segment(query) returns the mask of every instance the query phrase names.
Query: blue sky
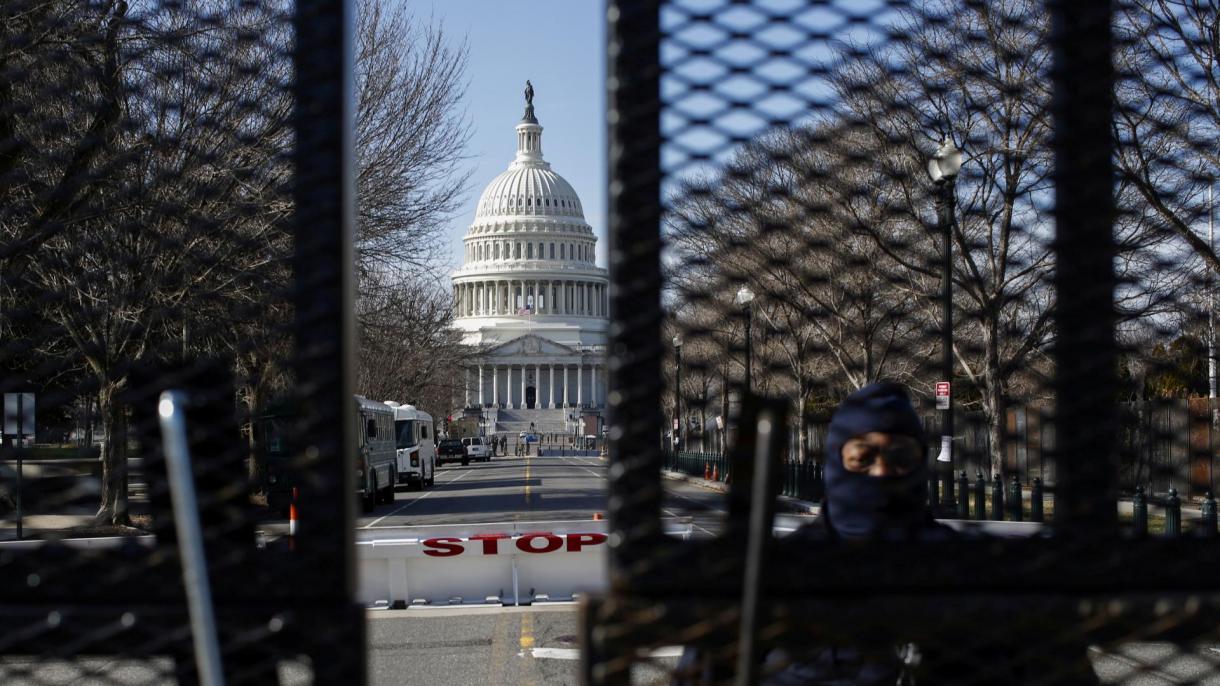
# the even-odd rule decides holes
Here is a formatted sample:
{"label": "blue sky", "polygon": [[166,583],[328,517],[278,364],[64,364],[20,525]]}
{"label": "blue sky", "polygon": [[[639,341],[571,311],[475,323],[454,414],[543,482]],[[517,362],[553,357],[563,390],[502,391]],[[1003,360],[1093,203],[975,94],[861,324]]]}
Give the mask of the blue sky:
{"label": "blue sky", "polygon": [[600,0],[406,0],[406,6],[420,19],[440,22],[453,41],[466,41],[469,51],[466,109],[473,129],[466,164],[473,171],[468,198],[451,223],[448,242],[452,267],[460,266],[462,237],[473,219],[478,197],[485,185],[509,165],[516,148],[514,128],[524,111],[523,89],[527,78],[535,85],[535,111],[543,128],[543,154],[554,170],[568,180],[581,198],[586,220],[598,235],[598,264],[606,265],[606,200],[604,3]]}

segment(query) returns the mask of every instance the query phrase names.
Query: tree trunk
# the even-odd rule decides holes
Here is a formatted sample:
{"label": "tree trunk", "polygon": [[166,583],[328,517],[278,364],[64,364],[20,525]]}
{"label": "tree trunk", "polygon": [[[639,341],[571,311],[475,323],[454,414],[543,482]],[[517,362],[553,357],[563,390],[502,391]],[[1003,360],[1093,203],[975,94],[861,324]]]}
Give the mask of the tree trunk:
{"label": "tree trunk", "polygon": [[258,437],[256,436],[257,420],[262,411],[261,393],[256,382],[246,388],[246,397],[248,401],[249,417],[247,434],[248,446],[248,475],[250,484],[256,489],[261,489],[265,467],[261,454],[258,448]]}
{"label": "tree trunk", "polygon": [[989,447],[989,456],[993,474],[1003,474],[1004,460],[1003,450],[1005,413],[1003,381],[1001,375],[999,350],[998,313],[989,318],[987,336],[985,341],[986,351],[986,365],[983,388],[984,398],[983,404],[988,425]]}
{"label": "tree trunk", "polygon": [[130,523],[128,507],[127,424],[126,408],[115,401],[116,385],[112,384],[103,387],[98,396],[99,412],[103,416],[106,437],[102,454],[102,487],[100,508],[95,516],[96,523],[125,526]]}

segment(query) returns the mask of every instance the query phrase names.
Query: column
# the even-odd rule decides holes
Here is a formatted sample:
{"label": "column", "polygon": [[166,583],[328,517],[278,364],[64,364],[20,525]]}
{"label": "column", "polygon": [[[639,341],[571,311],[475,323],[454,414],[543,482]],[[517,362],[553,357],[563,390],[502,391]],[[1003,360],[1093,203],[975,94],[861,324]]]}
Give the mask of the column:
{"label": "column", "polygon": [[493,397],[493,403],[498,409],[500,400],[498,393],[498,373],[499,365],[492,365]]}
{"label": "column", "polygon": [[512,401],[512,378],[511,380],[512,365],[506,365],[506,409],[512,409],[515,407]]}
{"label": "column", "polygon": [[548,379],[548,401],[549,409],[555,409],[555,365],[552,363],[548,365],[549,370]]}
{"label": "column", "polygon": [[583,362],[578,362],[577,367],[577,403],[578,407],[583,407]]}
{"label": "column", "polygon": [[520,407],[525,408],[526,406],[526,379],[527,375],[526,372],[527,368],[523,363],[521,366],[521,392],[520,396],[521,402]]}
{"label": "column", "polygon": [[[560,294],[559,298],[560,314],[567,314],[567,305],[566,298],[567,296],[566,281],[561,281],[559,285]],[[565,376],[566,374],[566,366],[565,368]]]}
{"label": "column", "polygon": [[481,408],[485,405],[484,388],[484,365],[480,362],[478,369],[478,403]]}
{"label": "column", "polygon": [[541,372],[541,366],[537,364],[534,365],[535,377],[535,407],[540,409],[544,407],[543,403],[541,377],[540,370]]}
{"label": "column", "polygon": [[465,394],[464,403],[464,407],[469,407],[471,403],[471,395],[470,391],[471,379],[471,372],[469,367],[465,367],[465,381],[464,388]]}
{"label": "column", "polygon": [[598,366],[595,364],[591,366],[591,405],[595,407],[599,407],[597,385],[597,376]]}
{"label": "column", "polygon": [[566,363],[562,365],[563,373],[562,381],[563,391],[563,404],[566,408],[569,404],[568,379],[568,368]]}

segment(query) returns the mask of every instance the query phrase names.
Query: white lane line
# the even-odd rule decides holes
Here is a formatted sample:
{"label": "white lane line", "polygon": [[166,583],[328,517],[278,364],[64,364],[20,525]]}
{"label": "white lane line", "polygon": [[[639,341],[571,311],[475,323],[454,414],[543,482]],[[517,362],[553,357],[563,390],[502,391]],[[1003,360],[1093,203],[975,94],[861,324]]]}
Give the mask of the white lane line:
{"label": "white lane line", "polygon": [[[690,526],[703,532],[711,536],[715,536],[715,534],[711,531],[694,523],[693,517],[691,517]],[[690,517],[690,515],[680,515],[670,509],[664,509],[663,507],[662,512],[672,517],[681,519],[684,516]]]}
{"label": "white lane line", "polygon": [[[578,660],[581,656],[578,648],[563,648],[535,647],[521,651],[517,654],[522,657],[532,657],[538,659]],[[681,657],[683,650],[681,646],[669,646],[656,649],[645,654],[649,659]]]}
{"label": "white lane line", "polygon": [[666,492],[677,497],[699,504],[701,509],[708,510],[719,513],[726,513],[724,509],[707,505],[701,501],[683,495],[673,490],[666,491]]}
{"label": "white lane line", "polygon": [[[395,510],[375,520],[369,524],[361,528],[363,529],[372,528],[379,522],[402,511],[423,500],[437,491],[434,486],[433,489],[419,497],[412,500]],[[441,485],[447,485],[460,480],[470,474],[474,473],[474,470],[463,471],[460,476],[442,483]]]}
{"label": "white lane line", "polygon": [[[584,466],[577,463],[577,464],[568,463],[569,466],[573,466],[577,468],[582,469],[597,478],[603,478],[604,475],[599,474]],[[571,458],[563,458],[566,460]]]}

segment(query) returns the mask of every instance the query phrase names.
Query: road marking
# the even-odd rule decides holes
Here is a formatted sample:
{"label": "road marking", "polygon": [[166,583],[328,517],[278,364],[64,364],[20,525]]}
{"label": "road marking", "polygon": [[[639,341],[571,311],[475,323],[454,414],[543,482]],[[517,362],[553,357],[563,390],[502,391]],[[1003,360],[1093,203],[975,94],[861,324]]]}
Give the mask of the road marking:
{"label": "road marking", "polygon": [[[715,533],[705,528],[700,526],[693,521],[693,517],[691,517],[690,527],[697,529],[711,536],[715,536]],[[671,510],[662,508],[662,512],[671,516],[672,517],[681,519],[682,516]]]}
{"label": "road marking", "polygon": [[[582,465],[578,464],[573,464],[569,463],[569,466],[574,466],[587,472],[591,474],[597,478],[603,478],[603,475],[595,472]],[[563,458],[566,459],[573,459],[571,458]]]}
{"label": "road marking", "polygon": [[[406,509],[428,497],[437,491],[434,486],[433,489],[419,497],[408,502],[394,511],[380,517],[364,527],[359,527],[363,529],[373,528],[377,523]],[[458,481],[474,472],[471,470],[462,472],[460,476],[442,483],[441,485],[447,485]]]}
{"label": "road marking", "polygon": [[[543,659],[577,660],[581,658],[580,649],[576,648],[535,647],[529,650],[523,650],[519,655]],[[682,646],[669,646],[656,649],[647,653],[647,657],[651,659],[681,657],[683,650]]]}
{"label": "road marking", "polygon": [[519,644],[522,649],[528,649],[533,648],[535,641],[533,633],[534,627],[533,615],[525,612],[521,617],[520,635]]}

